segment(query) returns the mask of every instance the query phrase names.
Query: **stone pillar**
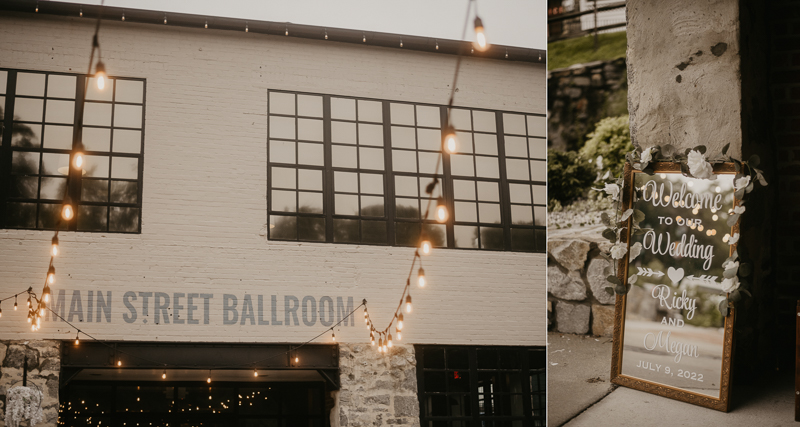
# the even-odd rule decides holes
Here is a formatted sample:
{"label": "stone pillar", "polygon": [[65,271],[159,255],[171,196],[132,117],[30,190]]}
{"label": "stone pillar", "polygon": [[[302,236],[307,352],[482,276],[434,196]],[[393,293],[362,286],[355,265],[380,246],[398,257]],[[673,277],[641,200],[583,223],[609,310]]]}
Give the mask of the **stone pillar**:
{"label": "stone pillar", "polygon": [[630,0],[627,4],[628,35],[627,62],[629,92],[628,99],[631,138],[635,146],[646,147],[669,144],[682,149],[705,144],[710,154],[718,154],[724,145],[731,143],[728,153],[735,157],[741,157],[742,128],[741,123],[741,88],[739,46],[739,6],[736,1],[720,0],[674,0],[668,1]]}
{"label": "stone pillar", "polygon": [[416,374],[416,361],[413,345],[396,345],[385,354],[378,353],[375,348],[368,344],[340,344],[340,374],[341,388],[338,394],[337,403],[339,418],[339,427],[386,426],[402,425],[412,427],[420,427]]}
{"label": "stone pillar", "polygon": [[4,426],[6,394],[10,388],[22,385],[24,361],[27,356],[28,363],[28,373],[27,378],[28,386],[37,386],[44,394],[42,404],[44,419],[36,426],[51,427],[57,427],[59,402],[60,352],[60,341],[39,340],[35,341],[0,341],[0,412],[0,426]]}

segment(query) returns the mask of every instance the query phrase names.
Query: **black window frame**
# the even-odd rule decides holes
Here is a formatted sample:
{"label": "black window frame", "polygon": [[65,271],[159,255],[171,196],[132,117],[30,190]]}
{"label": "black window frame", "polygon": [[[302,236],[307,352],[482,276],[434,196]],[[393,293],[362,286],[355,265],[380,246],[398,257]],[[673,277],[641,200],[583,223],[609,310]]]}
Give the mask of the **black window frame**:
{"label": "black window frame", "polygon": [[[456,427],[516,426],[529,427],[546,425],[546,347],[430,345],[414,345],[415,350],[418,394],[420,413],[420,426],[425,427],[437,427],[441,426]],[[520,387],[519,391],[493,390],[486,394],[480,379],[493,375],[518,375]],[[464,413],[459,415],[447,414],[435,414],[433,399],[442,399],[460,398],[465,407]],[[484,399],[488,395],[494,412],[495,402],[505,397],[507,403],[514,399],[522,407],[505,408],[506,411],[516,411],[518,415],[498,415],[481,413],[482,409],[487,407]],[[455,385],[455,392],[450,388],[456,379],[466,379],[469,388],[467,392]],[[484,366],[485,357],[495,354],[495,366]],[[431,380],[431,384],[426,384],[426,379]],[[437,363],[441,354],[441,364]],[[426,360],[435,362],[426,364]],[[445,385],[443,390],[441,380]]]}
{"label": "black window frame", "polygon": [[[399,196],[395,194],[397,177],[415,177],[426,180],[433,177],[433,173],[424,172],[417,166],[417,172],[395,171],[392,158],[395,151],[413,151],[392,145],[392,127],[414,128],[417,141],[416,155],[422,152],[419,147],[418,129],[439,131],[441,138],[447,118],[447,106],[443,105],[353,96],[274,89],[267,89],[267,115],[269,124],[273,116],[290,116],[272,111],[272,93],[295,95],[295,119],[306,118],[298,114],[297,96],[313,96],[322,98],[323,108],[323,141],[325,157],[323,166],[301,165],[298,159],[300,138],[295,128],[295,152],[293,164],[273,161],[271,143],[274,138],[270,134],[271,130],[267,128],[267,204],[268,240],[395,246],[415,246],[418,242],[398,237],[398,227],[425,228],[428,236],[438,230],[444,230],[444,239],[434,246],[454,249],[507,251],[537,253],[546,253],[546,217],[541,225],[531,224],[511,224],[511,207],[509,195],[509,182],[507,178],[503,121],[504,114],[520,115],[524,119],[529,116],[546,118],[546,114],[475,108],[458,106],[453,109],[494,113],[496,124],[495,132],[469,131],[473,133],[490,133],[497,139],[497,157],[499,176],[491,179],[480,177],[475,169],[471,181],[489,181],[498,183],[499,206],[501,222],[489,224],[455,221],[455,206],[452,171],[449,154],[443,153],[439,175],[441,192],[450,213],[448,220],[443,225],[432,219],[415,220],[397,216],[397,201]],[[361,173],[361,168],[346,168],[332,166],[332,147],[340,144],[331,142],[331,123],[342,119],[331,118],[331,98],[352,99],[357,105],[359,101],[381,102],[382,107],[384,167],[383,172],[372,170],[366,172],[383,174],[384,215],[380,218],[359,216],[347,217],[334,213],[334,172]],[[272,172],[275,167],[285,167],[297,169],[318,169],[323,171],[323,213],[300,212],[297,206],[294,212],[273,210],[272,184]],[[381,242],[364,241],[363,236],[357,241],[338,241],[335,237],[333,222],[337,219],[348,219],[362,221],[374,219],[386,222],[386,240]],[[502,232],[503,247],[457,247],[454,230],[456,226],[490,227]],[[391,109],[393,104],[411,105],[414,109],[415,124],[411,126],[392,122]],[[419,124],[415,107],[432,107],[439,110],[439,126],[435,128]],[[325,227],[324,238],[301,238],[297,221],[314,221],[314,217],[318,222],[313,225]],[[276,237],[273,232],[274,220],[282,216],[294,219],[296,228],[292,235]],[[529,250],[512,244],[512,230],[532,230]],[[541,186],[546,193],[546,181],[534,181],[532,176],[528,183],[533,198],[534,186]],[[420,217],[424,215],[427,194],[420,193]],[[531,210],[545,206],[547,201],[536,201],[531,199]],[[526,135],[527,139],[535,138],[544,139],[538,136]],[[510,180],[515,184],[521,181]]]}
{"label": "black window frame", "polygon": [[[60,230],[97,233],[141,234],[142,228],[144,143],[146,128],[147,81],[143,78],[116,76],[109,76],[111,87],[111,100],[87,99],[85,91],[87,79],[91,80],[92,76],[81,73],[75,73],[7,68],[0,68],[1,72],[6,72],[6,91],[0,97],[5,97],[4,114],[0,122],[0,220],[0,229],[54,230],[58,221],[54,219],[51,224],[42,224],[39,215],[40,205],[59,205],[55,210],[60,216],[60,207],[64,198],[52,199],[42,199],[38,192],[36,198],[11,198],[13,152],[22,152],[68,154],[71,158],[83,136],[84,128],[109,129],[109,151],[82,151],[88,156],[108,157],[107,201],[82,201],[82,183],[94,179],[90,177],[83,177],[76,173],[70,172],[66,192],[73,202],[76,216],[65,225],[61,225]],[[75,97],[64,100],[74,101],[74,115],[71,128],[78,138],[73,138],[70,150],[44,147],[44,141],[39,141],[39,148],[28,148],[12,147],[12,132],[5,131],[14,128],[14,122],[47,126],[46,104],[43,109],[42,122],[16,121],[14,115],[17,96],[21,98],[32,98],[25,95],[17,95],[17,79],[19,73],[37,74],[75,77],[76,82]],[[111,105],[110,125],[87,125],[78,122],[80,106],[85,107],[87,103]],[[9,224],[9,203],[36,203],[36,214],[33,227],[13,226]],[[113,144],[115,130],[133,130],[142,133],[138,154],[114,151]],[[114,124],[116,105],[142,106],[141,128],[128,128]],[[78,225],[82,207],[106,207],[104,229],[79,229]],[[121,80],[142,82],[142,103],[125,102],[116,100],[116,83]],[[124,231],[112,229],[111,220],[113,209],[134,209],[139,213],[135,231]],[[136,203],[116,202],[111,201],[112,185],[116,182],[133,182],[137,184]],[[114,158],[137,158],[137,178],[112,178],[112,167]],[[49,97],[47,93],[47,76],[44,96],[39,97],[45,104],[47,99],[62,100],[57,97]],[[46,177],[39,171],[37,176]]]}

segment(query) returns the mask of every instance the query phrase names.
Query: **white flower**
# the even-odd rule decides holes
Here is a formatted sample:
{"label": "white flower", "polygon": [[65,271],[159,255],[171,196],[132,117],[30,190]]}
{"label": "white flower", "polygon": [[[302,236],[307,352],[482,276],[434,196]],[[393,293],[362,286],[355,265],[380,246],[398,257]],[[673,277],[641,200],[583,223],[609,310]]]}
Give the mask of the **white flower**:
{"label": "white flower", "polygon": [[739,288],[740,284],[738,278],[734,276],[733,278],[723,280],[721,285],[723,293],[724,292],[729,293]]}
{"label": "white flower", "polygon": [[741,177],[735,180],[734,185],[735,190],[739,190],[745,188],[750,184],[751,178],[749,175]]}
{"label": "white flower", "polygon": [[739,233],[735,233],[729,238],[728,243],[730,245],[736,244],[738,241],[740,237]]}
{"label": "white flower", "polygon": [[726,271],[729,270],[738,270],[739,266],[739,262],[737,261],[728,261],[730,262],[725,262],[721,265]]}
{"label": "white flower", "polygon": [[627,252],[627,246],[624,242],[619,242],[612,246],[611,250],[611,254],[612,258],[616,260],[621,259],[624,257]]}
{"label": "white flower", "polygon": [[742,214],[744,213],[746,209],[745,206],[735,206],[733,210],[734,214]]}
{"label": "white flower", "polygon": [[648,163],[653,160],[652,159],[652,148],[648,148],[643,151],[641,155],[641,163]]}
{"label": "white flower", "polygon": [[620,188],[619,185],[615,184],[605,184],[605,186],[603,190],[608,194],[612,196],[612,200],[617,200],[618,197],[620,192]]}
{"label": "white flower", "polygon": [[688,164],[690,172],[695,178],[702,179],[707,179],[711,180],[715,178],[712,165],[706,161],[705,156],[701,153],[695,150],[691,150],[688,155]]}
{"label": "white flower", "polygon": [[597,169],[602,169],[603,167],[603,157],[599,155],[598,155],[596,159],[595,165]]}

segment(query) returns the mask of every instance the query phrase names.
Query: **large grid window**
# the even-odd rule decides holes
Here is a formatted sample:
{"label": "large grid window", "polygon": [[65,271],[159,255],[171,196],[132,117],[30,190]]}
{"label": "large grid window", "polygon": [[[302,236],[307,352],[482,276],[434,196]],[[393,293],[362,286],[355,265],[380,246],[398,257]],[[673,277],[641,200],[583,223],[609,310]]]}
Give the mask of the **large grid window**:
{"label": "large grid window", "polygon": [[461,427],[476,426],[517,427],[544,426],[546,415],[546,361],[545,350],[540,348],[508,347],[422,346],[415,346],[417,362],[418,394],[420,402],[420,418],[422,427]]}
{"label": "large grid window", "polygon": [[[269,173],[268,211],[271,239],[410,246],[416,245],[423,233],[438,247],[544,252],[545,248],[544,194],[546,170],[546,152],[542,153],[535,124],[545,117],[457,107],[450,112],[459,137],[458,154],[445,155],[438,163],[443,124],[447,122],[447,108],[440,106],[282,91],[269,91],[268,163]],[[433,198],[443,197],[451,215],[446,223],[440,224],[433,219],[433,205],[428,212],[427,184],[437,175],[441,180]],[[522,118],[522,131],[503,128],[506,116]],[[509,158],[505,153],[508,143],[516,149]],[[515,146],[522,140],[525,152]],[[518,194],[523,187],[528,197]],[[517,173],[522,165],[526,174]]]}
{"label": "large grid window", "polygon": [[[69,222],[70,230],[136,233],[140,231],[140,225],[144,115],[144,80],[109,78],[103,91],[98,90],[94,79],[85,76],[30,71],[0,70],[0,119],[2,123],[2,145],[0,149],[0,224],[3,228],[54,229],[60,216],[60,206],[67,193],[76,204],[76,220]],[[75,134],[84,145],[85,161],[81,176],[69,183],[67,178]],[[83,123],[75,123],[79,115],[75,109],[84,104]]]}

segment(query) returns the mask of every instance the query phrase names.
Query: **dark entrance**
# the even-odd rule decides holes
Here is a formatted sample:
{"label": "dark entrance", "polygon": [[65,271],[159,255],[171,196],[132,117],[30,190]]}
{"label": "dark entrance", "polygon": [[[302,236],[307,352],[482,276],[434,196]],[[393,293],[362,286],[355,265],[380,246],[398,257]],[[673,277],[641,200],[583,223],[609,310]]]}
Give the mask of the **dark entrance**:
{"label": "dark entrance", "polygon": [[203,381],[193,382],[73,381],[61,393],[60,424],[70,426],[191,426],[226,427],[230,426],[253,427],[292,427],[296,426],[321,427],[326,426],[324,382],[273,383],[229,382],[207,384]]}

